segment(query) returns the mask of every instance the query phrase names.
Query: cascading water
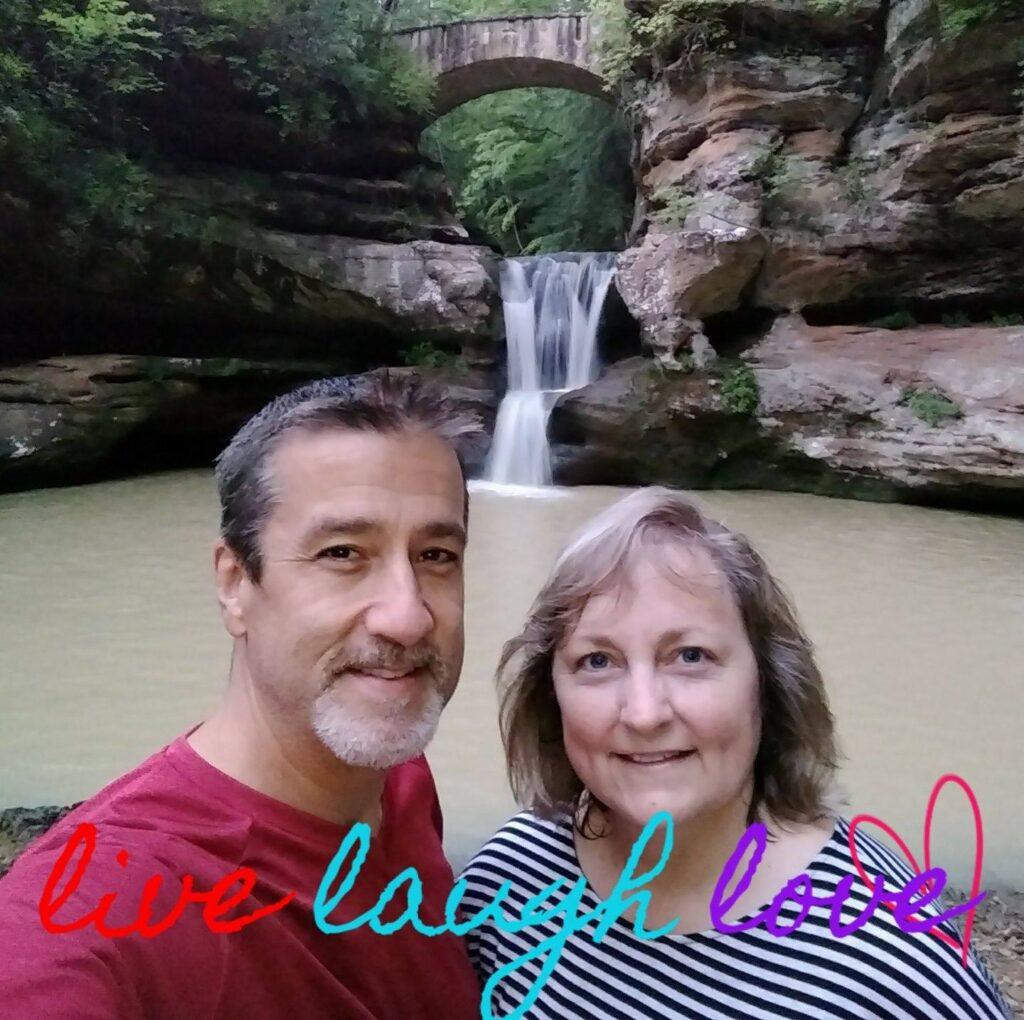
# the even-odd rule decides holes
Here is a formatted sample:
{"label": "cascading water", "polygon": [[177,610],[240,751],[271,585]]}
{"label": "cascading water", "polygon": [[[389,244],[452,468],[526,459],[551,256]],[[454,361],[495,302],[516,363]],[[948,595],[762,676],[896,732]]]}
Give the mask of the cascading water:
{"label": "cascading water", "polygon": [[554,255],[506,260],[502,265],[500,278],[507,343],[508,388],[499,408],[492,445],[486,468],[486,479],[491,482],[529,486],[551,485],[552,477],[547,430],[548,419],[558,395],[596,380],[599,367],[596,340],[601,311],[614,271],[614,253],[589,253]]}

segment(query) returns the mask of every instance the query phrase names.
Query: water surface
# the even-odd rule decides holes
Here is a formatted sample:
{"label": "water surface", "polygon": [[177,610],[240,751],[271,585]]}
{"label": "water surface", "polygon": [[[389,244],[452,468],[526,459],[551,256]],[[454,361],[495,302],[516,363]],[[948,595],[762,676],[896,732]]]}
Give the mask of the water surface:
{"label": "water surface", "polygon": [[[925,803],[936,777],[954,771],[971,781],[985,814],[987,884],[1024,883],[1018,789],[1024,766],[1024,524],[1015,520],[767,492],[711,493],[696,495],[719,518],[748,534],[792,595],[820,657],[847,758],[842,775],[855,809],[885,817],[919,851]],[[202,718],[226,683],[229,648],[214,596],[209,560],[218,516],[211,473],[193,471],[69,489],[0,496],[0,806],[62,803],[85,797]],[[505,782],[491,675],[502,643],[515,632],[565,536],[581,521],[624,492],[607,488],[568,489],[546,499],[479,488],[473,494],[467,573],[467,656],[463,679],[430,753],[445,810],[447,847],[456,861],[463,859],[514,810]],[[932,861],[962,878],[972,858],[968,812],[951,789],[939,804]]]}

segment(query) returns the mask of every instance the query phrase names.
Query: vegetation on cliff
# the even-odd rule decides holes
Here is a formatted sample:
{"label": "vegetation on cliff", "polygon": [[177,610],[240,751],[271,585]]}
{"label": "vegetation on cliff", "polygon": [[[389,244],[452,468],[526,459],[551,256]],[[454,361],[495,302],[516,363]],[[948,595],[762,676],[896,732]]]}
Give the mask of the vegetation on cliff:
{"label": "vegetation on cliff", "polygon": [[5,0],[0,7],[0,154],[9,170],[3,182],[8,193],[56,211],[67,243],[78,241],[97,223],[129,228],[153,200],[148,171],[155,158],[146,116],[147,100],[174,87],[195,68],[214,76],[242,104],[275,119],[282,135],[326,140],[336,124],[426,111],[431,99],[430,77],[399,50],[388,34],[388,23],[375,0],[153,0]]}

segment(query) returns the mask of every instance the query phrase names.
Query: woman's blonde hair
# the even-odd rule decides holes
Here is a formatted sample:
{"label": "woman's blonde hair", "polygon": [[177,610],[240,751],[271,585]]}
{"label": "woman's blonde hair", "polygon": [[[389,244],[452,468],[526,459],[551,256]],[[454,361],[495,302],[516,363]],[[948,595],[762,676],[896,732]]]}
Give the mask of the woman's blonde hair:
{"label": "woman's blonde hair", "polygon": [[550,576],[533,604],[522,632],[505,644],[497,672],[500,696],[500,724],[512,789],[519,803],[545,816],[568,811],[585,833],[590,805],[601,803],[588,793],[570,764],[564,748],[561,715],[551,673],[555,650],[576,625],[588,599],[615,588],[624,578],[631,563],[651,541],[670,541],[705,550],[723,575],[739,609],[759,670],[761,737],[755,760],[749,821],[806,822],[832,814],[832,782],[837,763],[834,727],[823,683],[808,640],[787,597],[747,538],[710,518],[682,493],[656,486],[634,492],[600,513],[576,534],[557,559]]}

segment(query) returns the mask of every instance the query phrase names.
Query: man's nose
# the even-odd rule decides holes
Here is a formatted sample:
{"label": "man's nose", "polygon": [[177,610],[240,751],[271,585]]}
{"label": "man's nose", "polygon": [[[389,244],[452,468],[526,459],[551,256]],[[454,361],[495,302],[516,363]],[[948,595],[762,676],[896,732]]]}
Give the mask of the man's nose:
{"label": "man's nose", "polygon": [[423,598],[419,583],[411,564],[406,562],[397,566],[381,579],[381,587],[378,596],[365,614],[364,624],[369,634],[408,647],[414,646],[432,632],[434,625],[434,618]]}
{"label": "man's nose", "polygon": [[644,667],[630,670],[625,680],[620,708],[620,720],[626,726],[639,732],[647,732],[656,731],[670,722],[673,716],[673,710],[668,698],[665,684],[655,670]]}

